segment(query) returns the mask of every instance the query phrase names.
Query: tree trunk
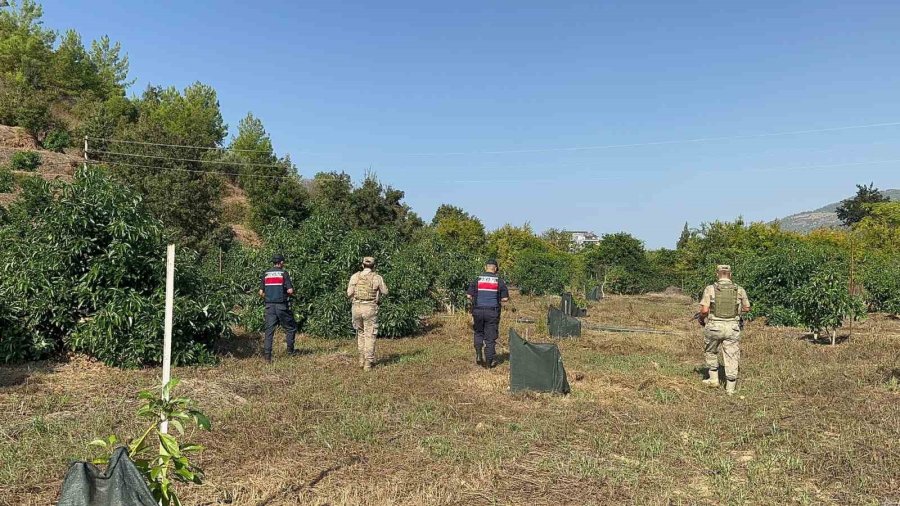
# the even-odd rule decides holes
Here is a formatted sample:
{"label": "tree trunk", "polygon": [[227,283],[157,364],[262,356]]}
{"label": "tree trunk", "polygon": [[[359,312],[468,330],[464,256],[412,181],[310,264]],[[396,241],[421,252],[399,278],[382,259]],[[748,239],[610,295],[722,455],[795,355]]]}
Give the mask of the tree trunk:
{"label": "tree trunk", "polygon": [[833,329],[832,331],[831,340],[831,344],[833,347],[836,343],[836,335],[837,329]]}

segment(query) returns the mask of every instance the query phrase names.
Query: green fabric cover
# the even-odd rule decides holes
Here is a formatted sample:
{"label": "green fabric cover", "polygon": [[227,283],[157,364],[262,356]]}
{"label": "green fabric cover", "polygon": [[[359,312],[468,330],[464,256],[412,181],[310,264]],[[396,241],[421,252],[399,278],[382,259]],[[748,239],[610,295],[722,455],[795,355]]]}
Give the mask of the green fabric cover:
{"label": "green fabric cover", "polygon": [[600,294],[600,290],[598,286],[594,286],[587,294],[586,299],[590,301],[598,301],[601,299]]}
{"label": "green fabric cover", "polygon": [[548,326],[549,332],[552,337],[577,337],[581,336],[581,332],[582,326],[581,321],[574,317],[565,314],[555,307],[550,307],[548,313]]}
{"label": "green fabric cover", "polygon": [[158,506],[151,493],[142,475],[129,458],[125,447],[120,447],[114,451],[106,470],[102,471],[93,464],[85,462],[76,462],[71,465],[63,481],[57,506]]}
{"label": "green fabric cover", "polygon": [[561,295],[561,308],[562,312],[568,315],[577,317],[582,316],[586,316],[586,308],[579,308],[574,300],[574,298],[570,292],[566,292]]}
{"label": "green fabric cover", "polygon": [[558,346],[554,343],[530,343],[521,338],[515,330],[510,329],[509,334],[510,360],[510,390],[514,392],[528,390],[566,394],[570,392],[570,388]]}

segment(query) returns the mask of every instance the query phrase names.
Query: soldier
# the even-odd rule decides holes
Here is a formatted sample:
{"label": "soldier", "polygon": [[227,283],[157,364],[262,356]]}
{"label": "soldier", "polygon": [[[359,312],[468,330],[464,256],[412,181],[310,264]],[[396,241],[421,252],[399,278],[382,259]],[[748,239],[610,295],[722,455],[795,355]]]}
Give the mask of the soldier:
{"label": "soldier", "polygon": [[705,359],[709,372],[709,377],[702,381],[709,386],[719,387],[718,366],[718,353],[720,345],[722,349],[726,380],[726,393],[731,396],[735,393],[740,357],[741,315],[750,311],[750,303],[745,290],[732,281],[732,273],[730,265],[718,265],[716,270],[717,282],[704,288],[700,305],[699,322],[704,327],[705,347]]}
{"label": "soldier", "polygon": [[378,327],[377,313],[380,302],[382,297],[388,295],[388,289],[382,277],[374,271],[375,261],[373,257],[364,257],[362,264],[363,270],[351,276],[347,289],[347,295],[352,301],[352,317],[353,327],[356,331],[360,366],[366,371],[370,370],[375,364],[375,343]]}
{"label": "soldier", "polygon": [[272,362],[272,354],[273,340],[276,327],[280,324],[285,331],[287,350],[289,355],[295,354],[294,345],[297,326],[290,308],[289,299],[294,293],[292,282],[288,273],[284,268],[285,259],[282,255],[277,254],[272,257],[273,266],[266,271],[261,277],[259,295],[265,300],[265,341],[264,346],[265,358],[268,362]]}
{"label": "soldier", "polygon": [[489,368],[496,366],[495,355],[495,347],[498,336],[501,307],[501,302],[507,302],[509,298],[508,290],[506,284],[498,275],[498,265],[496,260],[488,260],[482,274],[468,286],[467,297],[472,303],[472,307],[476,364]]}

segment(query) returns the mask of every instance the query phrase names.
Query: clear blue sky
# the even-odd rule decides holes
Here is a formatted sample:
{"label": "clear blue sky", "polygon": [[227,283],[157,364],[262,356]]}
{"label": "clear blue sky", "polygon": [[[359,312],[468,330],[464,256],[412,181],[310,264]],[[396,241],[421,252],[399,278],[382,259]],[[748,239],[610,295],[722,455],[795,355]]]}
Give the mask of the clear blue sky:
{"label": "clear blue sky", "polygon": [[383,181],[407,192],[407,200],[426,221],[442,202],[458,205],[480,217],[488,227],[529,222],[538,232],[549,227],[632,232],[652,247],[673,246],[683,224],[723,219],[768,220],[835,201],[853,192],[855,183],[872,182],[883,188],[900,187],[900,125],[803,134],[599,149],[561,150],[557,148],[646,143],[900,122],[900,1],[781,1],[483,2],[257,2],[237,1],[141,2],[44,0],[46,24],[57,29],[76,28],[87,41],[107,33],[129,53],[135,94],[149,83],[183,87],[198,80],[216,87],[231,132],[249,110],[263,120],[280,154],[289,153],[305,177],[321,170],[344,170],[359,180],[370,166]]}

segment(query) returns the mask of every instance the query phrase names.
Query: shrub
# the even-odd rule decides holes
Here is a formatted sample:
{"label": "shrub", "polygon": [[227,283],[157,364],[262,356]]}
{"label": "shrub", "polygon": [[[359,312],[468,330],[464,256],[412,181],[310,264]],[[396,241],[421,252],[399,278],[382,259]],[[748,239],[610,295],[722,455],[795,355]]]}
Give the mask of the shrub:
{"label": "shrub", "polygon": [[12,170],[25,171],[34,171],[41,163],[41,157],[39,153],[31,151],[20,151],[15,153],[14,153],[10,159],[10,167]]}
{"label": "shrub", "polygon": [[[10,209],[8,222],[0,226],[0,291],[11,310],[7,315],[16,331],[26,336],[21,342],[28,348],[0,355],[2,361],[41,357],[63,348],[87,353],[111,365],[132,367],[161,362],[165,235],[161,223],[146,212],[139,197],[114,182],[104,171],[91,168],[79,171],[72,183],[59,182],[25,185],[22,196]],[[178,254],[173,342],[173,362],[180,364],[209,362],[212,358],[210,351],[213,339],[229,335],[233,294],[226,284],[206,275],[193,252],[182,250]]]}
{"label": "shrub", "polygon": [[13,173],[9,169],[4,167],[0,167],[0,193],[7,193],[12,192],[15,188],[15,179]]}
{"label": "shrub", "polygon": [[49,132],[44,139],[42,143],[43,147],[48,150],[58,152],[62,152],[63,150],[71,145],[71,139],[69,134],[67,131],[60,129],[56,129]]}
{"label": "shrub", "polygon": [[517,282],[522,292],[538,295],[557,294],[561,293],[571,277],[571,271],[568,258],[565,253],[556,251],[541,251],[534,248],[523,252],[518,256],[513,270],[510,274]]}
{"label": "shrub", "polygon": [[797,291],[794,298],[797,313],[802,323],[813,332],[817,339],[822,333],[830,333],[831,343],[834,346],[836,339],[836,332],[846,318],[855,320],[865,316],[865,307],[862,299],[849,293],[846,279],[839,275],[836,269],[826,268],[819,272]]}
{"label": "shrub", "polygon": [[884,255],[868,261],[862,271],[861,279],[866,291],[869,307],[873,310],[893,314],[900,314],[900,260]]}

